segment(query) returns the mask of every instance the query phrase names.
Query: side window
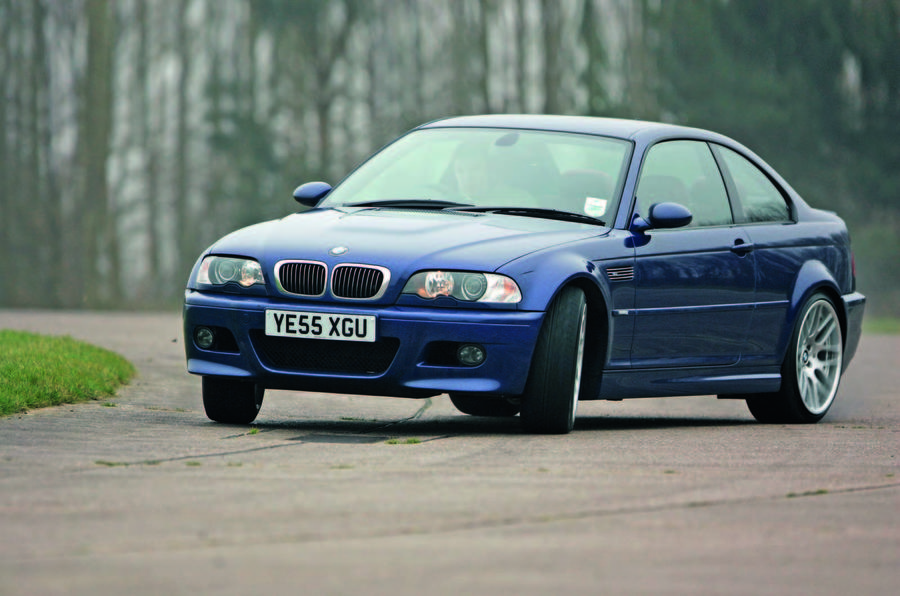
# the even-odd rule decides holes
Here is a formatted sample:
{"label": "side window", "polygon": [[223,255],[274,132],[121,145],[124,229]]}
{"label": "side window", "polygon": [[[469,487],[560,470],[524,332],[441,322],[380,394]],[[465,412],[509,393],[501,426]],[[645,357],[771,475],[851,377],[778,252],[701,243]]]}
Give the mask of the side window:
{"label": "side window", "polygon": [[715,160],[707,144],[699,141],[669,141],[652,146],[645,158],[637,190],[637,211],[645,217],[653,204],[661,202],[672,202],[681,204],[688,208],[693,215],[692,227],[703,226],[729,225],[734,222],[725,186]]}
{"label": "side window", "polygon": [[758,168],[748,160],[739,154],[725,147],[719,147],[720,154],[735,185],[746,222],[782,222],[790,220],[790,210],[782,194],[770,179]]}

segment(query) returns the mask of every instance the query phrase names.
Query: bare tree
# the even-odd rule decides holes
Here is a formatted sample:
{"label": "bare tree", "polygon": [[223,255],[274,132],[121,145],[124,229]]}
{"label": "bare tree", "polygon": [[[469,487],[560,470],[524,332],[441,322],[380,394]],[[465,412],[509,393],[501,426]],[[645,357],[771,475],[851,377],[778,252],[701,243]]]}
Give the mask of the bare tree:
{"label": "bare tree", "polygon": [[561,4],[555,0],[541,0],[541,10],[543,29],[543,91],[544,95],[543,112],[553,114],[562,112],[562,79],[563,63],[561,59],[562,31],[562,25]]}
{"label": "bare tree", "polygon": [[[8,123],[15,109],[9,100],[13,97],[16,70],[15,66],[12,30],[11,24],[16,16],[14,3],[10,0],[0,0],[0,179],[5,200],[0,200],[0,245],[3,254],[15,256],[15,219],[17,195],[14,190],[14,179],[15,165],[13,161],[15,156],[12,150],[14,135],[14,127]],[[0,258],[0,280],[15,280],[17,275],[16,259]],[[0,284],[0,300],[15,304],[14,284],[7,282]]]}
{"label": "bare tree", "polygon": [[175,243],[177,247],[175,274],[186,279],[190,265],[195,257],[196,247],[193,219],[190,209],[189,184],[190,156],[187,149],[188,139],[188,118],[191,110],[188,93],[193,61],[193,49],[189,43],[190,35],[188,30],[187,15],[189,0],[179,0],[176,16],[177,27],[175,45],[175,51],[180,67],[176,89],[176,121],[174,163],[174,189]]}
{"label": "bare tree", "polygon": [[608,103],[608,97],[602,80],[607,54],[602,33],[602,12],[597,9],[596,0],[584,0],[583,5],[580,32],[586,55],[586,64],[583,74],[583,80],[587,93],[587,101],[586,112],[591,115],[599,115],[603,113]]}
{"label": "bare tree", "polygon": [[142,157],[144,189],[143,203],[146,215],[145,231],[147,239],[145,255],[148,263],[148,273],[142,285],[145,289],[143,293],[145,299],[151,303],[160,299],[160,286],[162,282],[162,255],[161,210],[158,181],[160,168],[158,143],[159,139],[154,133],[151,115],[153,83],[149,73],[151,61],[150,17],[147,3],[141,0],[137,0],[136,4],[137,45],[134,94],[136,120],[135,127],[137,131],[136,140]]}
{"label": "bare tree", "polygon": [[[77,264],[76,288],[84,304],[97,305],[110,298],[116,300],[121,288],[116,287],[117,277],[109,278],[110,263],[101,263],[101,255],[108,254],[112,216],[107,178],[107,161],[109,154],[112,119],[112,58],[113,42],[112,21],[107,0],[86,0],[87,36],[87,65],[81,84],[81,111],[77,152],[80,167],[79,202],[78,212],[82,215],[81,238]],[[101,288],[105,285],[108,291],[105,296]],[[97,283],[101,281],[112,282],[107,284]]]}

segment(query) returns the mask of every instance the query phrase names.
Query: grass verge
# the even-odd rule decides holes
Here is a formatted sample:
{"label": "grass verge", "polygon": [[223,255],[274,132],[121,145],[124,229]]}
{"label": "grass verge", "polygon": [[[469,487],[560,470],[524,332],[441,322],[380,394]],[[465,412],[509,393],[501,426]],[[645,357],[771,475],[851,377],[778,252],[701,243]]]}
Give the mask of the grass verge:
{"label": "grass verge", "polygon": [[113,352],[67,337],[46,336],[27,332],[0,329],[0,416],[23,412],[30,409],[97,399],[113,395],[118,387],[130,381],[136,372],[132,364]]}
{"label": "grass verge", "polygon": [[863,321],[863,332],[871,334],[900,334],[900,318],[892,317],[865,317]]}

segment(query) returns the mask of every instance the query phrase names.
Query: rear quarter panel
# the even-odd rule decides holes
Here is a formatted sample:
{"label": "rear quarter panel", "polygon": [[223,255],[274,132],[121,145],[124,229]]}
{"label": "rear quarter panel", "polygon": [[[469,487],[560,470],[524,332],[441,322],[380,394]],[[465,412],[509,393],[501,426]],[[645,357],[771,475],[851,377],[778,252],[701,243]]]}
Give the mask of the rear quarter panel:
{"label": "rear quarter panel", "polygon": [[798,312],[813,293],[822,292],[830,296],[841,312],[841,295],[851,291],[852,281],[849,240],[845,225],[837,217],[816,211],[811,218],[797,223],[760,225],[752,226],[750,230],[757,260],[756,308],[747,345],[741,362],[746,365],[778,365],[783,361]]}

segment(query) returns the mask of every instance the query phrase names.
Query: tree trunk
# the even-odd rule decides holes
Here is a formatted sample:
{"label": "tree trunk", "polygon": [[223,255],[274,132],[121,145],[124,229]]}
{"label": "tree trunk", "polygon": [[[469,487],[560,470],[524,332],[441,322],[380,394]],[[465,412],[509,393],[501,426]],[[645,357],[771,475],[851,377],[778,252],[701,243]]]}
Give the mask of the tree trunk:
{"label": "tree trunk", "polygon": [[148,22],[148,3],[139,0],[136,4],[137,11],[138,43],[135,77],[135,96],[137,119],[135,123],[138,137],[138,145],[143,152],[144,176],[146,195],[142,198],[146,209],[146,226],[147,242],[146,255],[148,266],[148,272],[143,284],[145,300],[152,303],[160,298],[160,288],[162,280],[161,271],[160,206],[158,179],[159,172],[156,139],[152,129],[151,110],[151,95],[153,86],[149,78],[148,66],[151,62],[149,47],[151,29]]}
{"label": "tree trunk", "polygon": [[489,22],[491,14],[491,0],[481,0],[479,4],[480,12],[480,19],[479,23],[477,44],[480,61],[479,80],[479,89],[481,97],[482,106],[480,111],[488,113],[492,112],[490,88],[491,74],[491,66],[489,36]]}
{"label": "tree trunk", "polygon": [[516,100],[519,112],[528,112],[527,91],[527,78],[526,43],[527,29],[525,0],[516,0],[516,24],[515,28],[516,32],[515,38],[516,48],[516,66],[515,70],[516,80]]}
{"label": "tree trunk", "polygon": [[[0,200],[0,255],[14,256],[12,238],[14,222],[12,202],[16,200],[12,177],[14,169],[11,160],[14,154],[9,150],[11,133],[7,123],[9,107],[7,99],[12,97],[14,69],[13,57],[16,53],[12,50],[10,33],[13,7],[12,0],[0,0],[0,12],[7,17],[0,20],[0,74],[0,97],[4,98],[0,103],[0,191],[4,196],[4,200]],[[15,280],[15,258],[0,258],[0,280]],[[12,283],[0,283],[0,304],[12,304]]]}
{"label": "tree trunk", "polygon": [[52,161],[52,147],[53,141],[50,61],[48,53],[53,41],[43,34],[48,16],[43,0],[33,3],[34,10],[33,21],[34,66],[31,76],[33,109],[31,135],[33,139],[31,165],[36,176],[34,201],[39,206],[34,210],[32,241],[40,243],[32,253],[37,257],[35,265],[35,279],[39,287],[45,288],[45,293],[39,299],[41,305],[58,306],[63,295],[63,284],[56,272],[61,263],[64,251],[62,232],[62,212],[63,204]]}
{"label": "tree trunk", "polygon": [[544,61],[543,77],[544,97],[543,112],[549,114],[561,113],[562,109],[561,95],[562,67],[559,54],[561,49],[561,7],[555,0],[542,0],[541,5],[543,29]]}
{"label": "tree trunk", "polygon": [[603,39],[600,33],[602,23],[598,16],[594,0],[584,0],[581,29],[582,38],[586,48],[587,60],[584,75],[584,81],[588,96],[586,110],[587,115],[602,115],[607,104],[607,99],[601,79],[606,54],[603,44]]}
{"label": "tree trunk", "polygon": [[82,304],[89,307],[99,306],[102,294],[101,247],[106,245],[103,236],[109,229],[107,222],[110,216],[108,201],[107,162],[109,154],[112,116],[112,24],[107,0],[88,0],[86,5],[87,23],[87,68],[82,84],[82,116],[78,141],[79,149],[77,153],[81,158],[81,174],[83,178],[81,198],[82,232],[82,244],[84,248],[79,265]]}
{"label": "tree trunk", "polygon": [[176,53],[181,66],[177,85],[176,124],[174,190],[176,242],[177,250],[175,275],[177,279],[187,279],[189,266],[193,259],[192,251],[194,244],[192,240],[194,232],[190,214],[188,190],[188,169],[189,157],[187,149],[188,131],[188,87],[192,62],[186,22],[187,0],[180,0],[177,12],[178,25],[176,44]]}

